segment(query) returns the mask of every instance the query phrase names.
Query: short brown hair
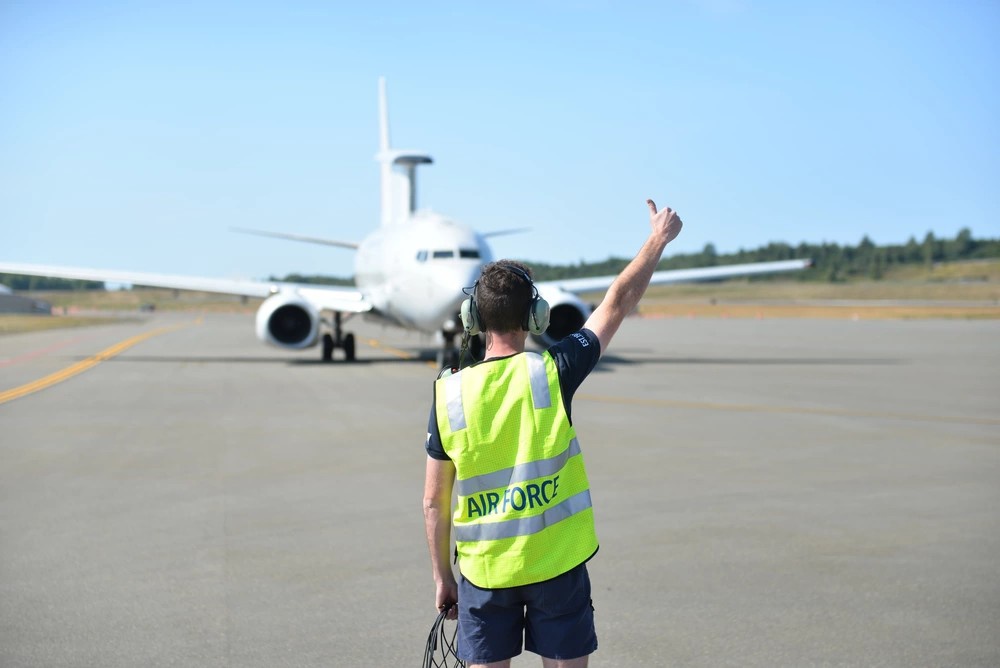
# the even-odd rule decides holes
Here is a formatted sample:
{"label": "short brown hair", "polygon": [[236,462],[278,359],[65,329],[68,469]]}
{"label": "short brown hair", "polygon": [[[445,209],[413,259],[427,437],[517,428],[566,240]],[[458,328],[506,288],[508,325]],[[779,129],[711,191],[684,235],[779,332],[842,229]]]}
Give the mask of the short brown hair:
{"label": "short brown hair", "polygon": [[480,329],[484,331],[513,332],[524,330],[529,307],[534,296],[533,284],[522,276],[521,271],[531,279],[531,270],[524,264],[509,260],[502,260],[484,265],[476,289],[476,299],[480,320]]}

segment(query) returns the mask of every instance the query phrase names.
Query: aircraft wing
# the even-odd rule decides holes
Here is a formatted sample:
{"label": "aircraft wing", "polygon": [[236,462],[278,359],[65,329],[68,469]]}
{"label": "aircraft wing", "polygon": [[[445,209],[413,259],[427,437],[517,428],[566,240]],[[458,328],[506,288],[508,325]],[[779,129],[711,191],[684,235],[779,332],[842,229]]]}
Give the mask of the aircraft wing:
{"label": "aircraft wing", "polygon": [[[810,259],[754,263],[662,271],[654,272],[650,281],[650,285],[721,280],[734,277],[802,270],[812,265]],[[606,290],[617,276],[602,276],[559,280],[541,281],[535,285],[554,287],[573,293],[596,292]]]}
{"label": "aircraft wing", "polygon": [[319,309],[359,313],[370,311],[372,306],[362,293],[354,288],[283,282],[212,278],[138,272],[0,262],[0,273],[28,275],[119,283],[263,298],[282,292],[296,292]]}

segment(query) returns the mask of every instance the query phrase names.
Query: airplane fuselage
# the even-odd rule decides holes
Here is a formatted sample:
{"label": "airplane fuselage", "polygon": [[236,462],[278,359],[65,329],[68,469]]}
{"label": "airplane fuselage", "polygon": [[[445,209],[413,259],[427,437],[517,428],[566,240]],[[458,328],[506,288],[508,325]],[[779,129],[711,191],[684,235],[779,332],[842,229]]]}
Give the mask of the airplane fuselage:
{"label": "airplane fuselage", "polygon": [[485,263],[492,261],[492,253],[486,240],[470,228],[432,212],[417,212],[403,223],[378,228],[359,245],[355,261],[355,283],[374,305],[372,315],[405,327],[427,332],[446,330],[449,322],[456,326],[454,320],[464,296],[458,287],[473,285]]}

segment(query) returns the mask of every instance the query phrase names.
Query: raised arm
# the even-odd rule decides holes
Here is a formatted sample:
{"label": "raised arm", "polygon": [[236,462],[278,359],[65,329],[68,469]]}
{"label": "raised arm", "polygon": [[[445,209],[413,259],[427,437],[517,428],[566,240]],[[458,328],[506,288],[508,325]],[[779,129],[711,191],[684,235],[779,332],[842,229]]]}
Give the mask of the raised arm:
{"label": "raised arm", "polygon": [[650,235],[635,257],[618,276],[607,291],[604,299],[587,320],[584,327],[593,331],[599,340],[602,354],[606,351],[612,339],[625,317],[632,312],[645,292],[666,245],[678,235],[682,227],[682,222],[677,213],[668,207],[659,212],[653,200],[646,200],[650,213]]}

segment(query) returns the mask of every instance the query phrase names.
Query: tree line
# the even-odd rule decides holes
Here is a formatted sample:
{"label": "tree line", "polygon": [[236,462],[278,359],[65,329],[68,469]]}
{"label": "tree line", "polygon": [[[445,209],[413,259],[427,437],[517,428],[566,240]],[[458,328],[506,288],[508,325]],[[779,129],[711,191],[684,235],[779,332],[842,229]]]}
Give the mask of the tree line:
{"label": "tree line", "polygon": [[[701,252],[672,255],[659,263],[658,270],[680,269],[795,259],[812,259],[813,265],[809,269],[791,274],[754,277],[750,280],[787,280],[833,282],[864,279],[880,280],[890,268],[905,265],[922,265],[930,268],[935,262],[1000,258],[1000,239],[974,239],[970,228],[962,228],[953,239],[939,238],[929,231],[919,243],[913,236],[904,244],[876,245],[866,234],[856,246],[824,242],[819,244],[803,242],[795,246],[780,242],[773,242],[753,250],[740,250],[734,253],[720,254],[712,243],[707,243]],[[563,265],[555,265],[529,260],[524,262],[532,267],[535,279],[540,281],[617,274],[629,263],[629,258],[610,257],[602,261]],[[6,274],[0,274],[0,282],[14,290],[104,290],[104,282]],[[282,278],[271,276],[268,280],[315,284],[352,285],[351,278],[290,274]]]}
{"label": "tree line", "polygon": [[[905,265],[922,265],[930,268],[935,262],[1000,258],[1000,239],[974,239],[970,229],[962,228],[953,239],[937,238],[929,231],[920,243],[913,236],[904,244],[876,245],[866,234],[856,246],[831,243],[801,243],[795,246],[781,242],[773,242],[753,250],[740,250],[734,253],[719,254],[712,243],[707,243],[701,252],[672,255],[659,263],[657,269],[666,270],[797,259],[811,259],[813,264],[809,269],[791,274],[754,277],[750,280],[789,280],[821,282],[839,282],[862,279],[881,280],[890,268]],[[628,264],[629,258],[612,257],[600,262],[583,262],[573,265],[552,265],[536,262],[525,262],[532,267],[535,279],[540,281],[617,274]]]}

